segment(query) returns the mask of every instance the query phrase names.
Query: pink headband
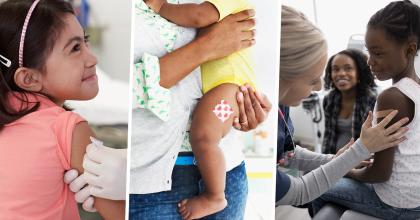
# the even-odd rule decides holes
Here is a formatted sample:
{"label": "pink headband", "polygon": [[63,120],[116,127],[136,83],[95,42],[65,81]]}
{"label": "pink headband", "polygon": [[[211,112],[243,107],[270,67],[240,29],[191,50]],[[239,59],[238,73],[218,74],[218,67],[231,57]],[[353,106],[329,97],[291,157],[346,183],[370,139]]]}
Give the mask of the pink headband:
{"label": "pink headband", "polygon": [[26,32],[30,18],[32,14],[32,13],[39,2],[41,0],[35,0],[32,4],[26,16],[22,30],[20,41],[19,50],[19,67],[23,67],[23,55],[24,43]]}

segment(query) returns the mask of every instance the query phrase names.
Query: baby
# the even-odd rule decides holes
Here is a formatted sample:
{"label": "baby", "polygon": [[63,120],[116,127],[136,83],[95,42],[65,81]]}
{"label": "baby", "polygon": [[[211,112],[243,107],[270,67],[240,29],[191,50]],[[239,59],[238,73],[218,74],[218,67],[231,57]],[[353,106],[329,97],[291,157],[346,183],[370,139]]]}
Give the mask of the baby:
{"label": "baby", "polygon": [[[198,196],[180,201],[179,210],[184,219],[194,219],[203,217],[223,210],[227,204],[224,193],[226,174],[226,167],[223,153],[218,146],[220,140],[230,131],[234,116],[238,116],[238,108],[235,96],[240,86],[246,83],[255,88],[255,78],[250,49],[245,49],[221,59],[208,62],[201,66],[202,88],[204,95],[197,105],[193,115],[190,131],[190,140],[196,161],[205,185],[205,191]],[[162,17],[180,26],[196,28],[203,28],[221,20],[228,15],[253,8],[247,0],[237,0],[233,1],[221,0],[211,0],[198,4],[173,4],[160,0],[144,0],[148,6]]]}

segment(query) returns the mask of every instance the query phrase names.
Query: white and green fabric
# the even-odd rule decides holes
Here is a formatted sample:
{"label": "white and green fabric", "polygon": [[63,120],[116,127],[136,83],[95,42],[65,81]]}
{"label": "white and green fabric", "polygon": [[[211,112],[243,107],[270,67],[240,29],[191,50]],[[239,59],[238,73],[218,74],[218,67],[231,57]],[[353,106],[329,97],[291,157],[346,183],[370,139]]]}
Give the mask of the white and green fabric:
{"label": "white and green fabric", "polygon": [[[135,11],[136,15],[143,15],[146,25],[153,26],[158,28],[160,33],[160,37],[164,44],[163,44],[167,51],[169,52],[173,51],[174,47],[174,43],[177,39],[179,28],[176,24],[170,22],[156,13],[151,9],[142,1],[136,1],[135,6]],[[166,2],[173,4],[178,3],[178,0],[169,0]]]}
{"label": "white and green fabric", "polygon": [[134,103],[135,107],[148,109],[152,112],[162,120],[167,121],[169,117],[170,104],[171,98],[170,94],[170,90],[162,87],[159,85],[160,77],[159,61],[158,57],[154,56],[144,53],[143,57],[139,62],[135,64],[134,69],[134,84],[133,89],[136,102]]}
{"label": "white and green fabric", "polygon": [[[161,87],[159,83],[160,79],[159,58],[148,53],[144,53],[139,60],[136,61],[134,65],[133,84],[134,108],[144,108],[149,110],[162,120],[167,122],[169,115],[171,98],[169,89]],[[175,42],[179,32],[179,27],[163,18],[152,10],[142,1],[136,1],[135,6],[135,10],[136,16],[142,16],[144,20],[145,24],[158,30],[160,43],[162,43],[167,53],[173,51]],[[177,0],[169,0],[168,3],[177,3]]]}

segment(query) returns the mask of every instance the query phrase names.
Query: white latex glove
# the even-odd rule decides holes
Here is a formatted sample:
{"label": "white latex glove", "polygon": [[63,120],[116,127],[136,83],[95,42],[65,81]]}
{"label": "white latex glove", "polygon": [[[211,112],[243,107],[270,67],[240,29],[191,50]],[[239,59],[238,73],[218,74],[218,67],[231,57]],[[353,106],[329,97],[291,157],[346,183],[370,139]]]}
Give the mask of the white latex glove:
{"label": "white latex glove", "polygon": [[87,146],[83,162],[84,174],[84,179],[89,185],[88,189],[89,189],[91,195],[112,200],[125,200],[126,196],[126,180],[127,158],[127,149],[115,149],[104,146],[101,142],[93,138],[91,138],[92,143]]}
{"label": "white latex glove", "polygon": [[98,211],[94,208],[94,199],[90,194],[90,187],[88,186],[83,174],[79,176],[78,175],[78,171],[74,169],[67,171],[64,176],[64,182],[68,184],[69,184],[70,190],[74,192],[75,194],[75,200],[79,203],[83,203],[82,206],[85,211],[90,212],[94,212]]}

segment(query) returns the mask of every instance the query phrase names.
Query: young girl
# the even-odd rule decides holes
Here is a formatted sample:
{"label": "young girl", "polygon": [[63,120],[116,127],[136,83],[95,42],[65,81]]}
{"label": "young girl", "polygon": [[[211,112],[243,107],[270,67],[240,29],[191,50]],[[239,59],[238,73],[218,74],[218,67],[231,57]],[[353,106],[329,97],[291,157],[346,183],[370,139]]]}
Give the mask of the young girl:
{"label": "young girl", "polygon": [[374,77],[367,63],[367,56],[361,51],[354,49],[346,49],[332,56],[328,61],[325,72],[324,81],[324,86],[326,90],[332,89],[323,99],[323,106],[325,118],[325,129],[323,141],[323,153],[330,154],[334,154],[352,138],[358,139],[360,135],[360,131],[363,123],[367,116],[369,111],[373,110],[376,100],[376,85],[374,81]]}
{"label": "young girl", "polygon": [[406,135],[407,140],[392,148],[376,153],[374,157],[374,162],[372,166],[361,169],[354,169],[347,175],[353,179],[342,179],[333,189],[322,196],[314,205],[315,212],[327,201],[332,201],[354,210],[385,219],[420,219],[420,213],[420,168],[418,164],[420,157],[420,149],[418,145],[420,141],[420,117],[418,119],[420,102],[419,96],[420,92],[420,80],[415,71],[414,60],[419,49],[420,37],[420,8],[409,1],[392,2],[372,16],[368,24],[365,38],[370,57],[368,63],[374,75],[380,80],[392,79],[393,86],[385,90],[379,95],[375,109],[378,122],[383,119],[384,109],[398,109],[399,113],[394,121],[404,117],[409,117],[408,131]]}
{"label": "young girl", "polygon": [[[203,193],[198,196],[181,201],[179,208],[180,212],[184,219],[193,219],[200,218],[219,211],[225,208],[227,204],[224,192],[225,187],[226,169],[224,157],[221,150],[218,146],[221,139],[230,131],[234,116],[238,116],[238,107],[235,100],[235,95],[238,90],[238,85],[242,85],[248,83],[255,89],[255,79],[250,49],[245,49],[224,58],[206,63],[201,66],[201,74],[203,86],[202,90],[205,94],[200,101],[197,106],[194,113],[190,130],[190,141],[194,155],[205,185],[205,189]],[[188,27],[201,28],[214,23],[229,15],[252,7],[247,0],[228,1],[218,0],[212,0],[206,1],[200,4],[171,4],[161,0],[151,1],[144,1],[157,13],[176,24]],[[245,124],[248,122],[241,122]]]}
{"label": "young girl", "polygon": [[[94,98],[98,91],[98,86],[95,67],[97,62],[96,58],[89,50],[84,32],[77,20],[70,4],[60,0],[10,0],[0,4],[0,53],[1,57],[0,70],[0,147],[2,152],[0,156],[0,219],[80,219],[73,194],[63,180],[64,171],[74,168],[83,173],[82,162],[86,146],[90,143],[89,137],[94,135],[87,122],[78,115],[70,111],[63,105],[67,99],[88,100]],[[124,202],[116,202],[97,198],[95,207],[105,219],[124,219]]]}

